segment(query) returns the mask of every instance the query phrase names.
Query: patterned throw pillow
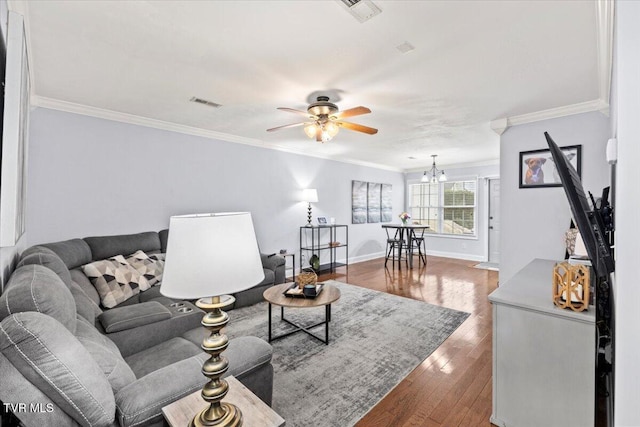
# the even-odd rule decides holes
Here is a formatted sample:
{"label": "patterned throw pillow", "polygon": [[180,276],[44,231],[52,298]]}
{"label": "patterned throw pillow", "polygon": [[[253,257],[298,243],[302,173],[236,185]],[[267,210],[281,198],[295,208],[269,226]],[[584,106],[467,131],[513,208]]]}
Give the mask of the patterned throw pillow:
{"label": "patterned throw pillow", "polygon": [[[133,254],[127,257],[127,262],[141,274],[146,279],[150,286],[159,284],[162,278],[164,263],[164,254],[156,254],[149,256],[139,249]],[[145,289],[140,289],[144,291]]]}
{"label": "patterned throw pillow", "polygon": [[102,305],[107,308],[112,308],[139,293],[141,289],[147,289],[150,287],[146,278],[142,275],[126,261],[122,255],[84,265],[82,268],[84,273],[88,278],[96,289],[101,299]]}

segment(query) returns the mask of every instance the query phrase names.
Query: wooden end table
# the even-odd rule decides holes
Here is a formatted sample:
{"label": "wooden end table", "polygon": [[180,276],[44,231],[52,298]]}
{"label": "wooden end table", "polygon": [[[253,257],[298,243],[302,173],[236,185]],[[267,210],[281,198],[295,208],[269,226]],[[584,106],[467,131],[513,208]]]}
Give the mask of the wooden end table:
{"label": "wooden end table", "polygon": [[[330,284],[325,284],[322,290],[318,296],[314,298],[304,298],[288,297],[284,295],[284,292],[291,287],[291,282],[273,286],[264,291],[263,296],[268,303],[268,338],[269,342],[285,337],[300,331],[304,332],[316,339],[328,345],[329,341],[329,323],[331,320],[331,304],[338,300],[341,295],[338,288]],[[325,306],[325,320],[309,326],[303,326],[295,323],[284,317],[284,308],[304,308],[319,307]],[[272,305],[280,306],[281,310],[281,319],[295,327],[295,330],[276,336],[272,335]],[[324,339],[311,332],[310,329],[321,325],[325,325],[325,335]]]}
{"label": "wooden end table", "polygon": [[[285,421],[267,405],[236,379],[232,376],[228,376],[224,378],[229,383],[229,390],[227,395],[223,401],[227,401],[234,404],[241,410],[243,417],[243,425],[254,427],[284,427]],[[162,408],[163,415],[171,427],[183,427],[188,426],[193,417],[208,404],[201,398],[201,389],[189,395]]]}

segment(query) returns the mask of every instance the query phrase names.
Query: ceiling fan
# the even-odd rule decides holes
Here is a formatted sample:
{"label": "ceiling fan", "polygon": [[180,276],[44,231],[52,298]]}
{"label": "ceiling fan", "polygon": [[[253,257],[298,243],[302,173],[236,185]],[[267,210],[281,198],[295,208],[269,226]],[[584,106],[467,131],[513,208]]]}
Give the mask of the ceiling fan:
{"label": "ceiling fan", "polygon": [[331,140],[338,132],[341,127],[350,130],[366,133],[372,135],[378,133],[377,129],[358,124],[343,121],[342,119],[359,115],[371,113],[371,109],[361,106],[342,111],[333,103],[329,102],[329,97],[325,96],[318,96],[316,102],[309,105],[306,112],[299,110],[283,107],[278,107],[279,110],[286,111],[305,116],[307,121],[267,129],[268,132],[300,126],[304,126],[304,130],[309,138],[314,138],[319,142],[326,142]]}

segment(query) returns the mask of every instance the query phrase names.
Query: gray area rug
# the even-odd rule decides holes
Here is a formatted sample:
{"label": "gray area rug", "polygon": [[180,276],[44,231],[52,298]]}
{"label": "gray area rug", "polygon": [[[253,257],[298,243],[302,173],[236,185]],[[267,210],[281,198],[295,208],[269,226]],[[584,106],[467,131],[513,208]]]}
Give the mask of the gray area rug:
{"label": "gray area rug", "polygon": [[[273,409],[285,419],[287,427],[341,427],[352,426],[419,364],[425,359],[468,317],[466,313],[334,281],[328,281],[340,289],[341,297],[332,307],[332,317],[330,325],[330,343],[326,345],[302,332],[272,342],[274,374]],[[229,337],[251,335],[267,340],[267,302],[230,311],[230,322],[226,332]],[[319,308],[285,309],[285,318],[304,324],[312,324],[324,319],[324,307]],[[274,335],[292,329],[290,325],[280,321],[280,308],[273,306]],[[324,326],[318,326],[312,331],[324,338]]]}

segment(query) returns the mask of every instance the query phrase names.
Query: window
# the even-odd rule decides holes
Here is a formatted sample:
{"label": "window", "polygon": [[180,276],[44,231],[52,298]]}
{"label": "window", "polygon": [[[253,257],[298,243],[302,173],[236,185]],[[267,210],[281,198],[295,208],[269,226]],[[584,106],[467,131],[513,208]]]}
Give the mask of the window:
{"label": "window", "polygon": [[464,181],[451,181],[443,182],[410,184],[409,188],[410,194],[410,213],[413,221],[428,225],[433,233],[448,235],[457,235],[472,236],[476,235],[477,180],[466,180]]}

